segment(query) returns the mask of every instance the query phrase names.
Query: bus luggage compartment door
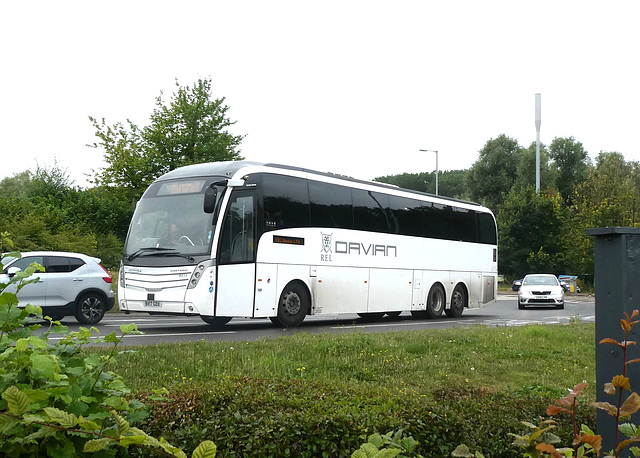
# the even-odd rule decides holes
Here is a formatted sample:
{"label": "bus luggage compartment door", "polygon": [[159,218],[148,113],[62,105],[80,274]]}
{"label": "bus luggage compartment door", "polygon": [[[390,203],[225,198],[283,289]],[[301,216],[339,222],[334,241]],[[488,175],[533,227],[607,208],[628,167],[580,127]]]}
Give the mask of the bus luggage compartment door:
{"label": "bus luggage compartment door", "polygon": [[408,310],[411,308],[413,271],[409,270],[391,269],[370,269],[368,312],[379,312]]}

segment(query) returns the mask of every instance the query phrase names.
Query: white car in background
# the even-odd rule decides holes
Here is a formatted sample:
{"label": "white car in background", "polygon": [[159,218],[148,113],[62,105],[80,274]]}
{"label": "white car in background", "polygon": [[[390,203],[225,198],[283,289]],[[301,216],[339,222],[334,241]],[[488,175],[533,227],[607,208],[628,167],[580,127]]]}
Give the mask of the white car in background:
{"label": "white car in background", "polygon": [[523,309],[527,306],[553,306],[558,309],[564,309],[564,289],[555,275],[549,274],[530,274],[525,276],[518,291],[518,305],[519,309]]}
{"label": "white car in background", "polygon": [[27,303],[42,307],[43,316],[49,316],[55,320],[59,320],[66,316],[74,316],[81,324],[96,324],[103,318],[104,314],[113,307],[115,300],[112,288],[112,276],[100,263],[100,259],[78,253],[38,251],[21,253],[21,258],[10,259],[5,257],[0,276],[0,283],[8,283],[10,278],[18,272],[24,270],[34,262],[44,266],[44,272],[36,271],[31,278],[38,278],[37,282],[25,285],[18,293],[18,307],[24,307]]}

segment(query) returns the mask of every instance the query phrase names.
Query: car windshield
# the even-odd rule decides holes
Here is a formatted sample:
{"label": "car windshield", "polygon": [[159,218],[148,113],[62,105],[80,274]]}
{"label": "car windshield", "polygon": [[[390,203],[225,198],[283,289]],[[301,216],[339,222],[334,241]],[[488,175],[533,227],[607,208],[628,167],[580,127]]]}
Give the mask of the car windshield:
{"label": "car windshield", "polygon": [[212,234],[214,229],[212,225],[212,215],[203,211],[203,196],[204,180],[191,180],[187,182],[157,183],[143,197],[139,202],[134,213],[125,246],[124,255],[130,257],[165,254],[202,255],[210,252]]}
{"label": "car windshield", "polygon": [[554,286],[558,286],[558,280],[553,276],[546,275],[544,276],[527,276],[523,282],[523,286],[533,286],[537,285]]}

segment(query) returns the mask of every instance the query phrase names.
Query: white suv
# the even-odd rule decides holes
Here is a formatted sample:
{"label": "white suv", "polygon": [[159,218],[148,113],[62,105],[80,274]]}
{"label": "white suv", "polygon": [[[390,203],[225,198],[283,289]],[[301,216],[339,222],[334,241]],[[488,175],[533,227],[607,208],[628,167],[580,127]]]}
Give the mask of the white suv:
{"label": "white suv", "polygon": [[17,272],[26,269],[33,261],[44,266],[44,272],[36,271],[32,278],[38,278],[38,282],[25,285],[18,294],[18,307],[23,307],[28,303],[42,307],[43,314],[57,320],[65,316],[74,316],[81,324],[96,324],[102,319],[105,313],[113,307],[115,301],[112,286],[112,278],[108,271],[100,264],[100,259],[77,253],[40,251],[21,253],[22,257],[11,259],[4,257],[0,283],[8,283],[8,279]]}

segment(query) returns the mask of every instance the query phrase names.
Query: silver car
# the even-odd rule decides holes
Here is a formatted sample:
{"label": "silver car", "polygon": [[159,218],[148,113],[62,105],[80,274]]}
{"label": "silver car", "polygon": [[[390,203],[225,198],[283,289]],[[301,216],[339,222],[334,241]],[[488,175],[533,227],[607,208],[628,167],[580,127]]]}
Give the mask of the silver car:
{"label": "silver car", "polygon": [[32,278],[38,278],[38,282],[25,285],[18,294],[18,307],[23,307],[28,303],[42,307],[43,315],[59,320],[66,316],[74,316],[81,324],[96,324],[103,318],[104,314],[112,308],[115,302],[111,275],[100,263],[100,259],[78,253],[41,251],[21,253],[22,257],[11,259],[4,257],[0,283],[7,283],[15,273],[25,269],[34,262],[44,266],[44,272],[36,271]]}
{"label": "silver car", "polygon": [[558,309],[564,309],[564,289],[555,275],[549,274],[529,274],[523,278],[522,284],[518,292],[518,303],[519,309],[524,309],[527,305],[540,306],[551,305]]}

